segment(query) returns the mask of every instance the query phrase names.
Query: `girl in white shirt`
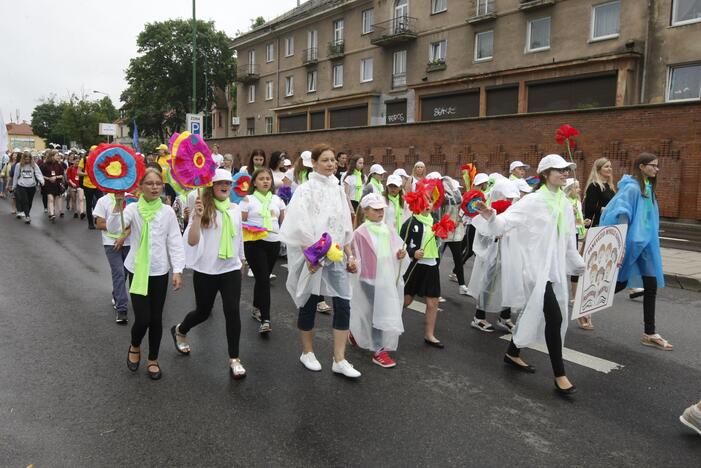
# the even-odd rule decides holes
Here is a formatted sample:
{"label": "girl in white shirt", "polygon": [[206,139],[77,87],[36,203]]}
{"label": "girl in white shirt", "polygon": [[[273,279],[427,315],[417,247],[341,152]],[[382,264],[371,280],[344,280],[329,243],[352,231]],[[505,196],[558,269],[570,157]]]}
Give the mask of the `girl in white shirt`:
{"label": "girl in white shirt", "polygon": [[255,284],[253,294],[253,306],[259,311],[261,324],[258,332],[262,334],[271,332],[270,315],[270,277],[279,253],[280,246],[279,233],[279,225],[284,219],[285,204],[278,196],[273,194],[274,188],[271,169],[261,168],[253,174],[251,184],[250,193],[240,204],[242,220],[248,223],[268,230],[267,236],[258,240],[252,240],[244,242],[245,257],[255,277]]}
{"label": "girl in white shirt", "polygon": [[365,183],[365,177],[363,173],[364,163],[364,159],[362,155],[355,155],[349,160],[348,169],[343,180],[343,186],[346,194],[352,205],[353,211],[357,210],[361,198],[363,194],[363,187]]}
{"label": "girl in white shirt", "polygon": [[240,209],[238,205],[231,203],[229,197],[232,185],[231,174],[223,169],[217,169],[212,186],[203,189],[201,197],[197,197],[191,218],[183,236],[187,266],[193,269],[193,280],[196,308],[188,314],[181,323],[171,328],[171,332],[177,352],[188,356],[191,351],[186,335],[195,326],[207,320],[211,313],[217,293],[221,293],[224,315],[229,357],[230,376],[234,379],[240,379],[246,376],[246,372],[239,358],[239,342],[241,325],[239,307],[242,275],[241,270],[244,259]]}
{"label": "girl in white shirt", "polygon": [[174,290],[180,289],[182,282],[182,273],[185,261],[179,226],[174,212],[171,207],[163,204],[160,198],[164,185],[161,170],[148,167],[140,183],[141,195],[137,203],[128,204],[123,210],[123,194],[116,195],[114,208],[107,221],[107,231],[113,235],[122,232],[122,217],[124,229],[131,229],[131,248],[124,262],[130,281],[130,293],[135,319],[131,331],[131,343],[127,359],[128,368],[132,371],[138,370],[140,359],[140,344],[148,330],[149,336],[148,373],[153,380],[161,379],[161,370],[157,361],[162,333],[162,314],[167,292],[169,271],[172,265],[173,275],[172,283]]}

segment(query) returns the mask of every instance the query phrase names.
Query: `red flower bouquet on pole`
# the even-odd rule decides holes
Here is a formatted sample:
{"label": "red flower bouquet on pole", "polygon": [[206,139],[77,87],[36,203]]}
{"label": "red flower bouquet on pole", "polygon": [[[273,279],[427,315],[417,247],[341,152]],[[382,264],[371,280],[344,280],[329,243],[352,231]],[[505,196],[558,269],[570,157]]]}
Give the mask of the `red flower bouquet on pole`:
{"label": "red flower bouquet on pole", "polygon": [[580,135],[580,132],[575,128],[568,124],[563,124],[557,129],[556,134],[556,140],[557,144],[565,145],[566,148],[571,161],[573,163],[572,149],[576,148],[576,142],[574,138]]}

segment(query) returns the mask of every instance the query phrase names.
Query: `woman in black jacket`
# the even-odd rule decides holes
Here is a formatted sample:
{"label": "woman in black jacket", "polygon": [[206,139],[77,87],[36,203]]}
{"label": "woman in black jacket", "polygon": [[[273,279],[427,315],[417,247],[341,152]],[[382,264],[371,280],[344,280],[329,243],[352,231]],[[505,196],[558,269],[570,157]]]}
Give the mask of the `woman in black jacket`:
{"label": "woman in black jacket", "polygon": [[615,194],[615,185],[613,181],[613,171],[611,162],[606,158],[600,158],[595,161],[591,172],[587,182],[584,200],[583,204],[584,218],[591,220],[591,227],[597,227],[603,211],[608,203]]}

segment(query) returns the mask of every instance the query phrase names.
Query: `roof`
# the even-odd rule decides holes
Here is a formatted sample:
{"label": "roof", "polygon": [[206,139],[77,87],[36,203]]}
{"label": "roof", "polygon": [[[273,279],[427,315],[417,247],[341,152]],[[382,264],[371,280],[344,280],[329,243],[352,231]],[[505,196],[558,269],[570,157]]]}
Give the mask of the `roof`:
{"label": "roof", "polygon": [[26,122],[20,123],[12,123],[6,124],[7,133],[14,135],[34,135],[31,125]]}

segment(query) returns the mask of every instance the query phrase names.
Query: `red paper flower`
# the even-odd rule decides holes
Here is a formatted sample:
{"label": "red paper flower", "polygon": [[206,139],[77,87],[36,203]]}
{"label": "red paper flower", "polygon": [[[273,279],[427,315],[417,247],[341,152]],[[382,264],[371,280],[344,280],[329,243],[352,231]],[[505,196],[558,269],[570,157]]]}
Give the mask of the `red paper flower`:
{"label": "red paper flower", "polygon": [[416,191],[426,193],[432,205],[432,210],[435,211],[442,206],[445,196],[445,189],[441,179],[428,179],[424,178],[416,184]]}
{"label": "red paper flower", "polygon": [[433,231],[435,236],[441,239],[446,239],[450,233],[456,229],[456,223],[450,219],[449,215],[445,214],[440,221],[432,226]]}
{"label": "red paper flower", "polygon": [[473,189],[463,194],[463,201],[461,205],[461,209],[466,216],[473,218],[479,214],[475,204],[479,201],[485,202],[484,194],[479,190]]}
{"label": "red paper flower", "polygon": [[574,148],[575,144],[574,138],[580,135],[579,131],[575,128],[568,124],[564,124],[559,127],[556,133],[556,142],[559,144],[565,144],[565,141],[568,141],[570,148]]}
{"label": "red paper flower", "polygon": [[499,200],[491,203],[491,207],[495,210],[497,214],[501,214],[513,204],[510,200]]}
{"label": "red paper flower", "polygon": [[404,199],[407,203],[410,209],[413,214],[419,214],[425,211],[430,206],[427,194],[423,191],[416,191],[410,192],[404,195]]}

